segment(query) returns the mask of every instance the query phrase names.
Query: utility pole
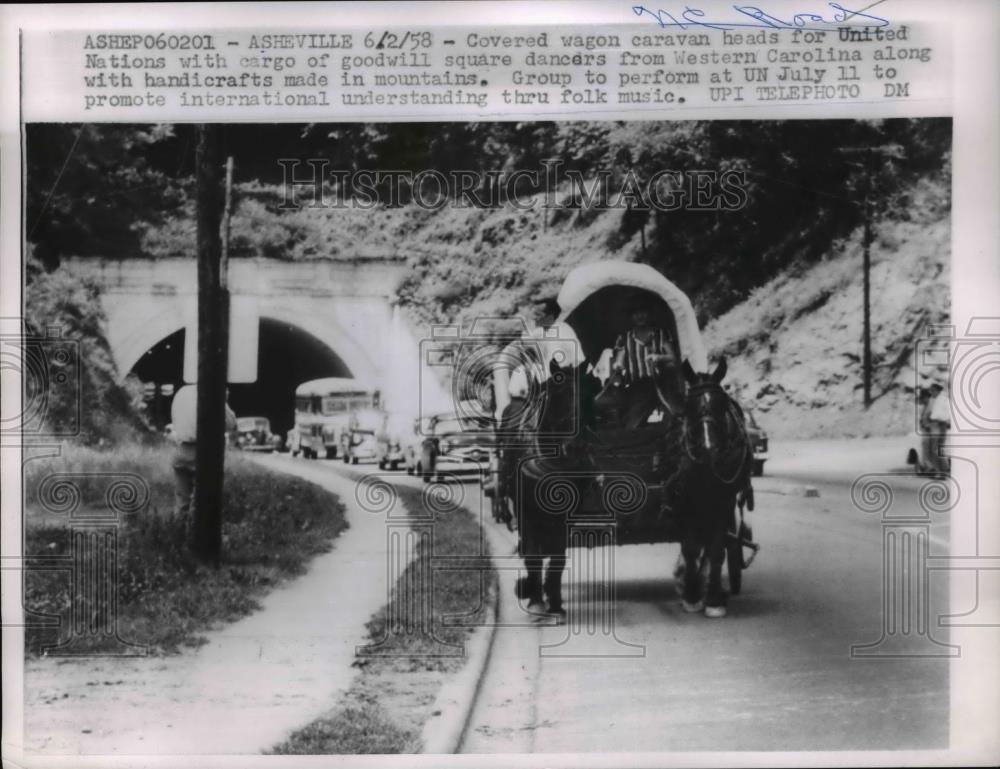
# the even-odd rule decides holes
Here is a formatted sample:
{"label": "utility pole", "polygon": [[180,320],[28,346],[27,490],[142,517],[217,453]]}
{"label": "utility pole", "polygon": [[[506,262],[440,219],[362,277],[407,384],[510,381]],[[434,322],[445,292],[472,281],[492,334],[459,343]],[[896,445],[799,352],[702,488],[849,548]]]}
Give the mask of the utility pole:
{"label": "utility pole", "polygon": [[[634,175],[634,161],[630,150],[626,148],[619,154],[619,161],[628,169],[628,173]],[[644,218],[639,227],[642,259],[643,263],[648,263],[647,256],[646,236],[645,229],[646,221]],[[630,219],[633,214],[633,206],[632,197],[630,196],[627,203],[627,211]]]}
{"label": "utility pole", "polygon": [[226,394],[228,347],[228,299],[222,243],[223,200],[220,126],[207,124],[197,127],[196,173],[198,308],[197,461],[195,476],[195,499],[191,541],[192,550],[202,562],[216,567],[220,564],[223,487],[226,434]]}
{"label": "utility pole", "polygon": [[863,391],[864,406],[867,411],[871,404],[871,384],[872,376],[870,311],[870,248],[872,241],[872,216],[873,202],[871,196],[871,172],[867,174],[866,192],[864,206],[863,263]]}
{"label": "utility pole", "polygon": [[870,284],[871,261],[870,252],[873,239],[874,199],[874,180],[878,167],[877,161],[881,159],[899,159],[903,157],[902,149],[898,144],[877,146],[840,148],[839,153],[846,155],[859,155],[863,160],[851,164],[861,169],[864,174],[864,194],[862,203],[863,221],[863,351],[862,355],[864,408],[868,409],[872,403],[871,390],[872,378]]}

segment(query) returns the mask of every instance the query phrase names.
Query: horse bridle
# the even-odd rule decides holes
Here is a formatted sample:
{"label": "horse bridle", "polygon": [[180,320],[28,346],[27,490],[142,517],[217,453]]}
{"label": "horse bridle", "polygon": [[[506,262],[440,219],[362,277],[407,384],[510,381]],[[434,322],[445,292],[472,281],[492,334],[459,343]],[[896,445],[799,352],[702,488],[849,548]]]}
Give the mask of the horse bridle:
{"label": "horse bridle", "polygon": [[[749,442],[741,412],[737,404],[732,400],[721,386],[714,382],[703,382],[689,386],[688,397],[698,398],[703,408],[698,410],[698,417],[694,420],[704,432],[705,450],[708,456],[708,464],[714,476],[722,483],[728,485],[736,481],[743,471],[748,458]],[[710,426],[717,421],[715,417],[704,412],[708,410],[709,397],[713,395],[718,395],[726,399],[726,408],[727,414],[739,432],[741,451],[735,470],[731,477],[723,477],[717,469],[711,438]],[[701,464],[692,448],[690,438],[689,417],[685,414],[684,419],[683,442],[684,450],[691,461],[696,464]]]}

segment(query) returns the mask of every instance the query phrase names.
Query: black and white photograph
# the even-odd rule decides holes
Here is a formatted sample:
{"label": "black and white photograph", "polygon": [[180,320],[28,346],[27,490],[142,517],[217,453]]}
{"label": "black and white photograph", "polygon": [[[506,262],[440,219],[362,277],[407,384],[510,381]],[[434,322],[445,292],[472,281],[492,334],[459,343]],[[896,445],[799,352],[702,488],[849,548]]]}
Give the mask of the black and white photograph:
{"label": "black and white photograph", "polygon": [[934,363],[934,330],[949,323],[952,121],[944,118],[868,120],[282,124],[33,124],[26,126],[25,328],[37,356],[38,434],[62,438],[61,452],[24,462],[25,612],[25,742],[39,753],[382,754],[458,751],[472,754],[933,749],[949,745],[949,660],[959,652],[939,618],[975,610],[948,601],[948,572],[930,570],[927,560],[947,555],[954,471],[940,448],[950,428],[947,365]]}
{"label": "black and white photograph", "polygon": [[0,465],[4,763],[19,767],[472,766],[991,766],[1000,763],[998,449],[1000,350],[997,237],[996,7],[977,0],[848,2],[486,2],[139,4],[0,8]]}

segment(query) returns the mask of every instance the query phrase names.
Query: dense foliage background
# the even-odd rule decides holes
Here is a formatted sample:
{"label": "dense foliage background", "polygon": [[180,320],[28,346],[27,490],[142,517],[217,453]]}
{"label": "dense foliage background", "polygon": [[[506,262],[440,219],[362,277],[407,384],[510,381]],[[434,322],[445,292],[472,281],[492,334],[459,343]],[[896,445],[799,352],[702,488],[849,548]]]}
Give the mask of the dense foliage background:
{"label": "dense foliage background", "polygon": [[[950,254],[951,120],[945,119],[867,121],[584,122],[252,125],[223,125],[224,153],[235,158],[235,195],[230,253],[233,258],[352,261],[389,256],[405,259],[408,270],[398,298],[414,327],[529,314],[533,300],[555,294],[569,270],[583,262],[609,258],[648,262],[690,295],[711,352],[731,359],[729,385],[748,403],[756,403],[776,434],[843,435],[904,432],[911,421],[915,382],[911,351],[929,324],[947,322]],[[194,125],[48,125],[27,126],[27,212],[29,321],[39,328],[54,322],[84,341],[84,440],[94,443],[142,424],[135,388],[119,381],[101,330],[102,314],[96,288],[57,269],[70,256],[120,259],[195,256]],[[324,185],[325,206],[311,206],[311,189],[299,189],[298,206],[289,206],[282,162],[298,160],[297,178],[310,176],[309,160],[324,163],[326,171],[469,171],[483,175],[529,171],[544,179],[547,162],[576,173],[587,184],[606,176],[608,192],[588,202],[566,182],[552,190],[557,207],[546,207],[541,191],[522,181],[517,190],[533,207],[479,208],[455,205],[421,209],[405,193],[395,202],[366,209],[333,205],[352,191],[330,174]],[[745,204],[737,210],[657,210],[615,205],[626,178],[642,185],[663,169],[674,172],[683,187],[700,172],[739,172],[745,179]],[[861,243],[867,200],[872,220],[873,350],[876,408],[863,409],[860,397]],[[50,417],[61,418],[70,404],[55,404]]]}
{"label": "dense foliage background", "polygon": [[[133,378],[121,381],[106,337],[105,318],[98,287],[93,283],[61,270],[45,271],[29,256],[28,269],[29,281],[25,296],[26,343],[22,352],[26,361],[35,360],[41,365],[24,367],[27,409],[32,411],[31,398],[40,398],[46,433],[69,437],[85,445],[105,445],[121,443],[149,435],[142,400],[142,384]],[[60,363],[59,352],[66,353],[65,363]],[[58,330],[55,337],[50,336],[52,329]]]}
{"label": "dense foliage background", "polygon": [[[426,223],[416,211],[410,225],[394,230],[395,240],[375,245],[369,238],[351,248],[351,213],[284,211],[280,159],[326,159],[328,169],[465,170],[480,172],[542,169],[542,162],[558,160],[587,179],[608,172],[613,190],[630,171],[641,183],[663,168],[686,173],[702,170],[744,172],[747,182],[747,204],[738,212],[620,210],[600,213],[615,218],[605,229],[602,256],[612,256],[642,236],[645,240],[638,257],[661,270],[691,295],[704,321],[730,308],[793,262],[820,260],[835,240],[850,233],[861,221],[865,192],[870,184],[877,217],[905,220],[910,216],[908,191],[916,179],[938,175],[949,185],[951,125],[947,119],[867,121],[784,121],[336,124],[224,126],[225,152],[234,155],[239,198],[233,222],[233,255],[288,259],[357,257],[357,250],[405,250],[407,234]],[[123,258],[194,254],[193,194],[194,126],[50,125],[28,126],[27,232],[38,257],[49,270],[65,255]],[[450,317],[496,287],[476,280],[457,284],[449,296],[433,297],[411,285],[402,296],[433,318]],[[462,254],[429,241],[423,254],[408,253],[417,282],[433,274],[450,275],[464,260]],[[537,253],[537,269],[502,278],[530,293],[551,290],[555,281],[545,271],[546,253]],[[598,213],[580,210],[570,216],[564,211],[551,211],[542,227],[582,228],[590,225]],[[881,151],[869,164],[857,150],[868,146]],[[503,253],[492,255],[502,268]]]}

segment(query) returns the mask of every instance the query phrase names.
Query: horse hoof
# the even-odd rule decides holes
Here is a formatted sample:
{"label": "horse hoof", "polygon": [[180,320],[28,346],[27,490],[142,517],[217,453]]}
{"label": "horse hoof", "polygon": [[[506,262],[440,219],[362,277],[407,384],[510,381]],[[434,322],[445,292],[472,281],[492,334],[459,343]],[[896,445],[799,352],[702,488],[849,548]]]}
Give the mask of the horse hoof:
{"label": "horse hoof", "polygon": [[725,606],[705,606],[705,616],[711,618],[721,618],[726,616],[727,611]]}
{"label": "horse hoof", "polygon": [[692,613],[700,612],[704,607],[703,602],[700,600],[694,603],[691,603],[685,600],[682,600],[682,605],[685,612]]}
{"label": "horse hoof", "polygon": [[547,612],[544,603],[538,599],[532,599],[527,603],[526,610],[529,614],[536,616],[542,616]]}

